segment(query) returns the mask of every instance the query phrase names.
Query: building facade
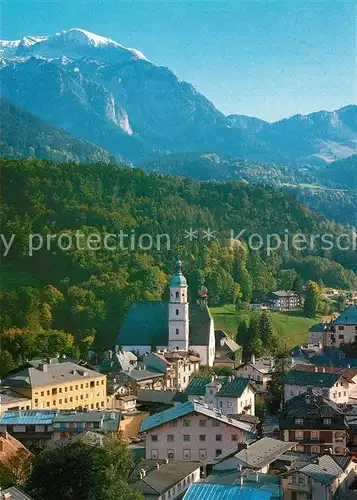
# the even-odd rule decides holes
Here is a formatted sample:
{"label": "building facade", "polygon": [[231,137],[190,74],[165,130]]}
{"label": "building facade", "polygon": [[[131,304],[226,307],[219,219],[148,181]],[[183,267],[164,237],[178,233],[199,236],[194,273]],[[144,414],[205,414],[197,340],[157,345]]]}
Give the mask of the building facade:
{"label": "building facade", "polygon": [[94,409],[105,408],[107,396],[106,389],[106,376],[97,372],[71,362],[53,362],[51,363],[43,363],[36,367],[30,367],[9,376],[2,381],[4,386],[8,387],[20,397],[26,397],[31,403],[31,409],[70,409],[79,408]]}
{"label": "building facade", "polygon": [[348,454],[347,446],[349,426],[345,416],[343,410],[330,400],[320,395],[318,391],[311,389],[305,393],[295,397],[288,401],[281,415],[280,427],[284,440],[288,442],[294,441],[298,443],[297,450],[309,453],[321,453]]}
{"label": "building facade", "polygon": [[140,430],[146,434],[146,458],[157,459],[172,459],[204,462],[222,454],[224,450],[230,448],[240,442],[245,441],[248,433],[251,429],[250,425],[246,424],[225,416],[218,410],[212,410],[205,405],[189,401],[149,417],[142,422]]}

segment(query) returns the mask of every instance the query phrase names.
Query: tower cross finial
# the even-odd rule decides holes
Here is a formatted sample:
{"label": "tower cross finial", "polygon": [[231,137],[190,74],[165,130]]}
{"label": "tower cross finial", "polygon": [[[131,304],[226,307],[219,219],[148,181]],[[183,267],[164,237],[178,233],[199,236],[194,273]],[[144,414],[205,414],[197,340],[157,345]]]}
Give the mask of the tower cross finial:
{"label": "tower cross finial", "polygon": [[180,259],[179,253],[177,256],[176,265],[176,273],[178,274],[182,274],[182,261]]}

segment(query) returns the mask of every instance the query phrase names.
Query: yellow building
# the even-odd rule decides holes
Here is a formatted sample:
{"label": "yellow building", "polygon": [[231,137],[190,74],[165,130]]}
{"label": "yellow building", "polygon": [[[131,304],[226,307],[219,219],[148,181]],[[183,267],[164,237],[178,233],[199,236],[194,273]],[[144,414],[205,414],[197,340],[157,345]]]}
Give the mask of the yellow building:
{"label": "yellow building", "polygon": [[28,398],[31,402],[31,409],[73,409],[77,408],[98,409],[106,407],[107,392],[106,385],[106,376],[97,372],[71,362],[60,362],[41,363],[36,367],[26,368],[8,377],[2,381],[3,386],[9,387],[14,394]]}

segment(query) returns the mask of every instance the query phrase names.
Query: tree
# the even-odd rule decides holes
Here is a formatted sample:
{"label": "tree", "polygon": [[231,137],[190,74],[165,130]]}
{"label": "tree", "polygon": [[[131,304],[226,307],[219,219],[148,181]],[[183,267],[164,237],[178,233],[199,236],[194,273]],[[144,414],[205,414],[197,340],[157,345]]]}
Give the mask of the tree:
{"label": "tree", "polygon": [[250,320],[247,334],[248,338],[248,342],[246,350],[247,350],[247,356],[249,357],[253,355],[259,358],[263,353],[263,343],[261,338],[260,325],[260,319],[259,315],[253,315]]}
{"label": "tree", "polygon": [[267,312],[264,311],[260,316],[259,327],[260,333],[260,337],[262,341],[264,348],[268,351],[270,351],[273,338],[273,333],[271,324],[270,319],[267,313]]}
{"label": "tree", "polygon": [[248,355],[247,351],[248,343],[248,329],[247,322],[243,320],[239,324],[237,329],[236,342],[243,347],[243,359],[247,359]]}
{"label": "tree", "polygon": [[306,316],[312,318],[316,316],[318,310],[319,304],[320,289],[318,284],[313,281],[309,281],[306,286],[304,306],[304,312]]}
{"label": "tree", "polygon": [[89,446],[82,443],[75,443],[52,450],[46,450],[39,454],[27,484],[27,491],[33,496],[42,500],[51,500],[55,498],[63,500],[99,500],[142,500],[141,495],[132,491],[127,482],[128,475],[133,465],[132,455],[126,443],[119,437],[106,438],[103,447]]}

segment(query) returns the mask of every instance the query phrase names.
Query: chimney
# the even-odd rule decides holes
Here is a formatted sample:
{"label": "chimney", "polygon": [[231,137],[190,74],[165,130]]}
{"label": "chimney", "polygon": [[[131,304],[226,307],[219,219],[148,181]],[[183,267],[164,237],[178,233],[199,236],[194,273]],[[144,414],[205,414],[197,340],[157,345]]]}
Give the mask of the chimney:
{"label": "chimney", "polygon": [[3,493],[3,500],[11,500],[12,496],[12,494],[8,492],[7,493]]}

